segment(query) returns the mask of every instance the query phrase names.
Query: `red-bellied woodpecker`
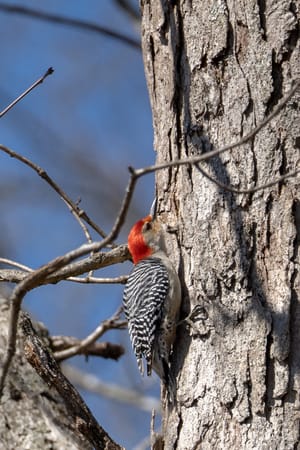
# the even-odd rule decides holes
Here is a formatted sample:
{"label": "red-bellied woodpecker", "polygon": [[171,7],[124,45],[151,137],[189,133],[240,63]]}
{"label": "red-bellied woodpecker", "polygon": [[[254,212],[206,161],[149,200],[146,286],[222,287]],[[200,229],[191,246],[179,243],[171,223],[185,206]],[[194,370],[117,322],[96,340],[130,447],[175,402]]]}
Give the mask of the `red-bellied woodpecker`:
{"label": "red-bellied woodpecker", "polygon": [[181,288],[178,276],[171,262],[166,254],[162,228],[158,221],[154,219],[149,215],[136,223],[132,228],[128,237],[128,246],[135,265],[128,279],[124,292],[123,300],[124,310],[128,323],[130,337],[140,372],[144,373],[144,357],[146,361],[147,375],[151,375],[152,367],[159,376],[168,390],[170,400],[174,401],[176,386],[175,380],[170,371],[170,355],[175,337],[181,299]]}

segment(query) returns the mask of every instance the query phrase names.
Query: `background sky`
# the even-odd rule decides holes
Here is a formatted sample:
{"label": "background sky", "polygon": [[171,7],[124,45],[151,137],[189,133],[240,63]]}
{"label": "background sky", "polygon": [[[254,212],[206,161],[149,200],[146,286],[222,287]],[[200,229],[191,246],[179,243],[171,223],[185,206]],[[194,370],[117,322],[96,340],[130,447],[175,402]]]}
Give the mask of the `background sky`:
{"label": "background sky", "polygon": [[[81,199],[81,206],[96,223],[106,231],[110,230],[119,209],[128,178],[128,166],[143,167],[154,162],[152,122],[141,52],[117,40],[101,35],[2,11],[1,6],[15,2],[0,2],[0,30],[1,35],[0,58],[0,111],[25,90],[51,66],[56,71],[0,120],[0,140],[2,144],[29,158],[45,169],[48,173],[74,201]],[[56,193],[28,167],[0,152],[0,255],[34,268],[84,243],[84,235],[78,224]],[[82,338],[88,334],[103,320],[111,316],[121,304],[123,286],[84,285],[62,282],[57,285],[39,288],[27,295],[23,305],[38,320],[43,321],[52,335],[69,335]],[[42,11],[91,22],[108,27],[139,40],[138,26],[111,0],[70,1],[66,0],[24,0],[19,4]],[[87,392],[81,392],[99,422],[117,442],[131,450],[149,434],[150,414],[121,403],[103,398]],[[90,358],[87,362],[79,356],[68,362],[96,375],[103,381],[134,389],[148,395],[159,396],[159,384],[156,378],[144,380],[140,377],[127,336],[127,330],[106,333],[103,339],[124,345],[128,351],[119,362]],[[125,242],[129,227],[140,217],[148,213],[154,194],[154,178],[149,175],[139,181],[127,221],[117,242]],[[94,274],[97,276],[114,276],[128,273],[131,265],[127,263]],[[132,1],[138,10],[137,1]]]}

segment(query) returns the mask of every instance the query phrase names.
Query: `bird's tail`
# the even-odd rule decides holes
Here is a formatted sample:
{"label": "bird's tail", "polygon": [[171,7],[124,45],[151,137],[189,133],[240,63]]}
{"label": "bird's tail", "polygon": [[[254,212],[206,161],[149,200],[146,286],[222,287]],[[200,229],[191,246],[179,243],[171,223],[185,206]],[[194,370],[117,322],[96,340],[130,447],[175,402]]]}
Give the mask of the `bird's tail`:
{"label": "bird's tail", "polygon": [[175,405],[176,403],[176,396],[177,388],[176,379],[170,368],[169,364],[166,361],[162,360],[163,370],[163,375],[162,380],[166,390],[168,399],[168,403]]}

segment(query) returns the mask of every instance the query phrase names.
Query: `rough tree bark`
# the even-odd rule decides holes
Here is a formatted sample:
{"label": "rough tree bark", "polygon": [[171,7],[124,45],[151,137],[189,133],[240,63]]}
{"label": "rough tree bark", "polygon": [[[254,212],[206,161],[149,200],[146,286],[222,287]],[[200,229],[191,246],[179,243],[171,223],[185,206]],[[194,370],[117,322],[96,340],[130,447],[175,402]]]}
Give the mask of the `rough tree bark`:
{"label": "rough tree bark", "polygon": [[[0,450],[25,449],[36,450],[45,449],[58,449],[75,450],[81,448],[85,450],[91,450],[92,446],[85,440],[79,438],[70,425],[67,411],[58,395],[45,384],[24,357],[23,343],[24,337],[20,330],[18,335],[17,352],[13,362],[0,404]],[[7,331],[9,308],[7,301],[0,296],[0,343],[0,354],[2,362],[7,339]],[[41,334],[45,333],[44,339],[47,339],[47,332],[39,325],[39,330]]]}
{"label": "rough tree bark", "polygon": [[[116,444],[98,424],[75,389],[64,377],[49,351],[50,345],[48,331],[39,323],[34,323],[36,333],[32,328],[29,318],[21,312],[18,331],[17,349],[9,371],[0,401],[0,450],[90,450],[94,449],[119,450],[123,448]],[[9,303],[0,295],[0,359],[2,363],[7,342],[9,315]],[[47,383],[42,377],[47,371]],[[28,361],[36,368],[34,369]]]}
{"label": "rough tree bark", "polygon": [[[177,230],[169,239],[169,247],[179,268],[184,290],[182,317],[199,306],[190,333],[185,325],[179,326],[173,365],[178,383],[178,405],[169,414],[165,408],[163,437],[165,449],[299,449],[300,325],[299,284],[299,202],[296,179],[289,179],[271,188],[251,194],[234,194],[218,187],[202,175],[197,168],[185,166],[157,172],[157,189],[160,217]],[[299,76],[300,65],[299,18],[299,2],[283,0],[265,2],[251,1],[179,0],[143,0],[141,4],[142,14],[142,41],[146,76],[152,106],[157,162],[196,155],[238,140],[258,125],[273,109]],[[248,144],[214,158],[203,165],[213,178],[239,189],[245,189],[266,183],[288,171],[294,170],[299,158],[299,91],[281,112]]]}

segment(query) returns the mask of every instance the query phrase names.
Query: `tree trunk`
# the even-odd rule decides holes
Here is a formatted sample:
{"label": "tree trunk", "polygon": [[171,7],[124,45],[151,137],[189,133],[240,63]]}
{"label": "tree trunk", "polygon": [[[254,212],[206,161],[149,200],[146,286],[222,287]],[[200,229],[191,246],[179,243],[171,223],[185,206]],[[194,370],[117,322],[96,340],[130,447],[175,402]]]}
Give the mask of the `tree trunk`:
{"label": "tree trunk", "polygon": [[[164,412],[163,440],[166,449],[299,449],[300,325],[299,284],[299,201],[296,178],[289,178],[272,187],[251,194],[236,194],[223,189],[203,176],[196,166],[182,166],[158,172],[156,176],[160,216],[177,232],[169,235],[169,249],[179,270],[183,285],[182,319],[193,310],[192,325],[180,324],[173,359],[173,368],[177,376],[177,407]],[[274,108],[299,76],[299,2],[285,1],[262,2],[252,1],[191,1],[143,0],[142,4],[142,40],[146,76],[152,105],[157,163],[197,155],[239,140],[257,126]],[[265,184],[295,169],[299,155],[299,91],[277,116],[246,144],[209,160],[201,166],[215,179],[236,189],[246,189]]]}

